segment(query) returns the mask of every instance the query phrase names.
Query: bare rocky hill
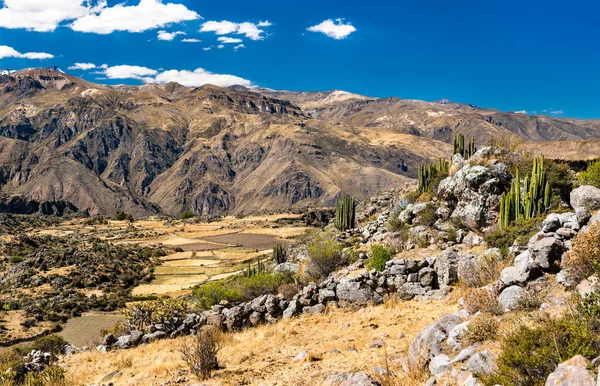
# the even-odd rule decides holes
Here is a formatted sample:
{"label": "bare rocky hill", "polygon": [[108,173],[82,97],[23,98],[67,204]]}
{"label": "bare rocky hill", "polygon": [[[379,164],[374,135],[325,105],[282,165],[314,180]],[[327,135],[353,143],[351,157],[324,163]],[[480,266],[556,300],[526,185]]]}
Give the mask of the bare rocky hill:
{"label": "bare rocky hill", "polygon": [[530,141],[578,140],[600,137],[600,123],[503,113],[445,102],[435,103],[402,100],[397,98],[374,99],[339,91],[324,93],[279,92],[261,89],[256,92],[240,87],[223,88],[207,85],[193,89],[176,84],[113,87],[90,83],[55,70],[35,69],[0,76],[0,206],[9,211],[24,212],[26,207],[55,212],[68,208],[112,215],[118,208],[137,215],[160,213],[175,215],[189,209],[200,215],[249,212],[258,210],[331,204],[342,189],[363,198],[397,186],[416,176],[418,164],[449,155],[451,137],[458,132],[476,136],[479,144],[497,136],[513,134]]}

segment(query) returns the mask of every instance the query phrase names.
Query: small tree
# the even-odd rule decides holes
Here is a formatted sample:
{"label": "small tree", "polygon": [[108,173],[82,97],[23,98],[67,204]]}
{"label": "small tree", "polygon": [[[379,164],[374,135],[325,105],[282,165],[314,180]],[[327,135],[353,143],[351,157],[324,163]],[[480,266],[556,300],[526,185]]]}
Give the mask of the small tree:
{"label": "small tree", "polygon": [[587,185],[591,185],[600,188],[600,159],[592,162],[588,165],[586,170],[578,174],[577,178],[579,186]]}
{"label": "small tree", "polygon": [[369,266],[379,271],[383,271],[385,269],[385,265],[387,261],[391,260],[391,253],[385,246],[381,245],[372,245],[371,250],[372,255],[369,261]]}
{"label": "small tree", "polygon": [[217,354],[221,347],[222,339],[222,333],[214,327],[210,329],[202,330],[196,337],[192,338],[182,345],[179,350],[185,363],[187,364],[193,374],[201,380],[205,380],[211,377],[213,371],[219,368]]}

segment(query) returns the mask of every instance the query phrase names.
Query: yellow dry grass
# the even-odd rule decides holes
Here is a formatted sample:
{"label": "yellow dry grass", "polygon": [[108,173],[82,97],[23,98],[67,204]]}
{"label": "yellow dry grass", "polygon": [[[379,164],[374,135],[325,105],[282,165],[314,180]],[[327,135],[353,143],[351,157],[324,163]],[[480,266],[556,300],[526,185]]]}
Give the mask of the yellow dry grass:
{"label": "yellow dry grass", "polygon": [[[390,367],[398,376],[398,384],[414,384],[415,380],[406,376],[401,367],[409,344],[420,329],[444,315],[457,311],[457,306],[446,301],[430,302],[411,301],[407,302],[390,301],[384,305],[357,310],[339,309],[329,309],[326,314],[313,316],[305,315],[295,319],[281,321],[273,325],[263,326],[228,335],[224,347],[218,356],[223,369],[218,371],[213,378],[204,383],[208,385],[296,385],[321,384],[328,375],[344,372],[365,371],[372,374],[374,366],[384,366],[386,358]],[[64,359],[68,377],[74,385],[86,385],[99,382],[103,377],[116,369],[116,364],[131,361],[131,365],[110,381],[117,385],[158,385],[178,379],[183,370],[190,381],[196,381],[189,375],[177,349],[185,340],[181,339],[164,340],[130,350],[104,354],[97,352],[85,352]],[[293,360],[297,354],[308,349],[314,360],[310,362]],[[379,339],[384,339],[387,348],[370,348],[371,343]]]}

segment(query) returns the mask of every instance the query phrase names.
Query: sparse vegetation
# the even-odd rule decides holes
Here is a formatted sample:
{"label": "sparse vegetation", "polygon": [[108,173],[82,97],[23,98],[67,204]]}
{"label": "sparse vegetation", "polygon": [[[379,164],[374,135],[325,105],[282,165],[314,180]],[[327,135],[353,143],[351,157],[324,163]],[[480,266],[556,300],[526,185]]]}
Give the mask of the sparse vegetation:
{"label": "sparse vegetation", "polygon": [[383,271],[385,269],[385,265],[387,261],[391,260],[392,255],[388,248],[383,245],[371,245],[371,256],[368,262],[369,267],[373,268],[379,271]]}
{"label": "sparse vegetation", "polygon": [[317,279],[325,278],[335,270],[348,262],[348,259],[344,256],[342,244],[336,240],[333,234],[326,232],[311,232],[306,238],[306,244],[309,255],[308,261],[305,267],[305,272],[310,278]]}
{"label": "sparse vegetation", "polygon": [[205,380],[211,377],[212,372],[219,367],[217,355],[221,348],[222,338],[222,333],[215,328],[200,331],[197,337],[192,338],[185,344],[179,350],[184,360],[192,373],[201,380]]}
{"label": "sparse vegetation", "polygon": [[502,351],[497,361],[498,370],[491,375],[479,374],[480,378],[485,385],[544,385],[547,377],[562,362],[576,355],[581,355],[587,358],[595,358],[599,353],[600,337],[591,320],[580,314],[574,313],[568,313],[557,318],[553,318],[547,315],[540,316],[533,324],[519,323],[500,339]]}
{"label": "sparse vegetation", "polygon": [[186,210],[181,213],[180,218],[181,220],[185,220],[190,219],[195,217],[195,215],[193,211],[189,210]]}
{"label": "sparse vegetation", "polygon": [[588,227],[587,231],[579,232],[573,241],[571,251],[568,252],[564,261],[561,267],[568,269],[569,273],[578,281],[600,271],[600,225],[596,222],[592,222]]}
{"label": "sparse vegetation", "polygon": [[467,292],[463,299],[465,308],[471,313],[483,312],[495,315],[503,315],[503,310],[492,290],[485,288],[476,288],[478,289],[473,289]]}
{"label": "sparse vegetation", "polygon": [[476,343],[482,342],[496,338],[497,332],[498,332],[499,322],[496,317],[487,313],[481,313],[481,314],[474,316],[463,335],[462,339],[466,346],[469,346]]}
{"label": "sparse vegetation", "polygon": [[600,188],[600,160],[596,160],[589,163],[585,171],[580,172],[577,176],[577,182],[579,186],[587,185],[591,185]]}
{"label": "sparse vegetation", "polygon": [[484,237],[486,242],[491,247],[499,248],[503,255],[507,255],[509,249],[515,242],[521,245],[526,243],[533,235],[539,231],[539,228],[543,219],[539,217],[527,219],[522,217],[503,229],[496,229]]}
{"label": "sparse vegetation", "polygon": [[418,189],[419,193],[435,192],[436,191],[440,181],[448,175],[450,166],[450,162],[440,158],[437,163],[432,163],[428,165],[424,164],[419,164],[418,179],[419,184]]}
{"label": "sparse vegetation", "polygon": [[117,210],[113,218],[116,221],[127,221],[132,222],[135,220],[134,219],[132,215],[121,210]]}

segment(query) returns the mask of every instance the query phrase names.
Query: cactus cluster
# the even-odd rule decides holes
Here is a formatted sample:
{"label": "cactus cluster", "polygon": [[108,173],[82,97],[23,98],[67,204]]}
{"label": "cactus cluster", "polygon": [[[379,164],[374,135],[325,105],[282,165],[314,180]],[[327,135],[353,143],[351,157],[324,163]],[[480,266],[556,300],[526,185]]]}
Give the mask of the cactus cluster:
{"label": "cactus cluster", "polygon": [[465,160],[469,158],[477,151],[475,144],[474,138],[469,139],[465,147],[465,138],[463,134],[459,134],[453,137],[453,147],[454,151],[453,154],[461,154]]}
{"label": "cactus cluster", "polygon": [[418,188],[421,193],[427,192],[431,183],[435,178],[440,177],[447,176],[449,172],[450,162],[446,160],[439,158],[437,163],[425,164],[420,164],[418,174]]}
{"label": "cactus cluster", "polygon": [[248,262],[248,269],[244,272],[244,276],[248,278],[255,276],[262,273],[266,272],[265,264],[261,262],[261,258],[259,257],[258,256],[256,266],[252,267],[252,266],[251,262]]}
{"label": "cactus cluster", "polygon": [[343,231],[355,228],[355,199],[353,196],[342,193],[341,199],[336,200],[336,210],[335,225],[338,230]]}
{"label": "cactus cluster", "polygon": [[273,247],[273,252],[272,257],[273,255],[273,259],[277,264],[281,264],[285,262],[286,262],[287,258],[286,257],[286,252],[282,245],[278,244]]}
{"label": "cactus cluster", "polygon": [[522,187],[518,169],[516,172],[515,177],[512,182],[510,192],[502,194],[500,202],[500,217],[499,224],[502,229],[506,228],[514,221],[521,218],[528,219],[539,216],[548,211],[551,206],[551,187],[546,178],[546,173],[544,167],[544,157],[534,158],[531,175],[527,175],[523,181]]}

